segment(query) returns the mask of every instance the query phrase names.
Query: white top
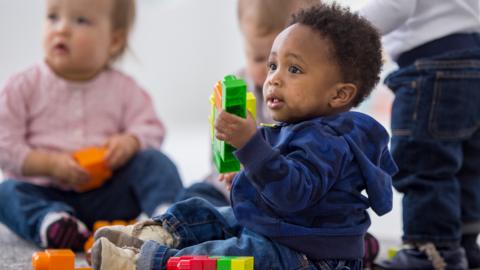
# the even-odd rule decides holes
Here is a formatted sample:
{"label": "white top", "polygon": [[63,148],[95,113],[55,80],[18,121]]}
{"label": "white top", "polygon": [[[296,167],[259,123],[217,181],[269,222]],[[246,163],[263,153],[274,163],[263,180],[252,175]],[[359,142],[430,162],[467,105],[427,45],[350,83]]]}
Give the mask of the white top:
{"label": "white top", "polygon": [[359,14],[368,19],[379,31],[383,37],[382,41],[386,50],[395,61],[401,53],[402,53],[433,40],[455,33],[467,33],[480,32],[480,0],[371,0],[359,10]]}

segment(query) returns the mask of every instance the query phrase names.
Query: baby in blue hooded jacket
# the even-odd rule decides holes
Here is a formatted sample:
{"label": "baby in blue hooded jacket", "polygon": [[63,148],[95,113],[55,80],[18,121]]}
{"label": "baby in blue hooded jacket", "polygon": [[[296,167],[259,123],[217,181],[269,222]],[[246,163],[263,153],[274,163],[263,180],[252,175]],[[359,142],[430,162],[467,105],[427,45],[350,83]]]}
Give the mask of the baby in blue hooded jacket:
{"label": "baby in blue hooded jacket", "polygon": [[148,221],[127,227],[109,227],[98,232],[93,250],[94,269],[163,269],[170,256],[199,255],[255,256],[255,269],[362,269],[363,238],[371,222],[367,210],[370,206],[379,216],[389,212],[392,207],[391,177],[397,170],[388,149],[389,135],[378,122],[365,114],[349,111],[368,96],[378,81],[382,64],[379,35],[367,21],[337,5],[318,5],[295,15],[290,26],[278,35],[274,42],[268,61],[268,75],[263,88],[264,100],[273,118],[281,124],[257,129],[254,119],[250,115],[246,119],[221,111],[215,125],[216,137],[238,148],[235,154],[244,168],[234,179],[231,194],[232,207],[216,208],[207,202],[196,198],[174,204],[165,214]]}

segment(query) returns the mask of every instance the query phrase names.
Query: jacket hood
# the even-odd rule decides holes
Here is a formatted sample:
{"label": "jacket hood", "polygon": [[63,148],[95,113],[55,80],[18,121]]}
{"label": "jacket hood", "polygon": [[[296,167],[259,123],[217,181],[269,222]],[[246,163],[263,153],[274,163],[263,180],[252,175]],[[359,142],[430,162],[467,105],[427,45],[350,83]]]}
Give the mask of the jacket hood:
{"label": "jacket hood", "polygon": [[398,170],[398,169],[388,149],[389,135],[382,125],[371,117],[365,114],[357,112],[347,112],[334,116],[325,118],[327,125],[343,137],[346,141],[351,149],[354,156],[358,163],[366,185],[366,190],[371,208],[379,216],[386,214],[392,209],[392,177]]}

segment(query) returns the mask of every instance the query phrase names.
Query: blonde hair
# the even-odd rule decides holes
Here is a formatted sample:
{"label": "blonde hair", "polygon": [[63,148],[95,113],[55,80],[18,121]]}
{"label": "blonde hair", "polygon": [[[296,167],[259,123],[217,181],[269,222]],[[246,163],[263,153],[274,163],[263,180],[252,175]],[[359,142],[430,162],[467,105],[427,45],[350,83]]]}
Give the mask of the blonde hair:
{"label": "blonde hair", "polygon": [[266,35],[283,30],[288,24],[289,19],[293,14],[301,9],[305,9],[321,2],[319,0],[238,0],[237,5],[237,13],[241,31],[245,23],[251,23],[259,35]]}
{"label": "blonde hair", "polygon": [[135,4],[135,0],[113,0],[112,17],[112,31],[122,31],[124,35],[125,40],[122,46],[118,51],[112,58],[112,60],[116,60],[123,55],[128,47],[128,41],[129,35],[133,27],[135,19],[136,9]]}

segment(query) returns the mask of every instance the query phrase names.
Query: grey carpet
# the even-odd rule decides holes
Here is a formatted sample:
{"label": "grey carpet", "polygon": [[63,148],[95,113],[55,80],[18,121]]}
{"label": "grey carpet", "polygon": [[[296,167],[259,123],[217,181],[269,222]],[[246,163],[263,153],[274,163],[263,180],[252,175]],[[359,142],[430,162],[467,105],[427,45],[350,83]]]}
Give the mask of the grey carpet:
{"label": "grey carpet", "polygon": [[[40,250],[33,245],[23,240],[13,233],[2,224],[0,222],[0,270],[32,270],[31,261],[32,253]],[[76,256],[76,267],[86,267],[87,265],[84,259],[83,253]]]}

